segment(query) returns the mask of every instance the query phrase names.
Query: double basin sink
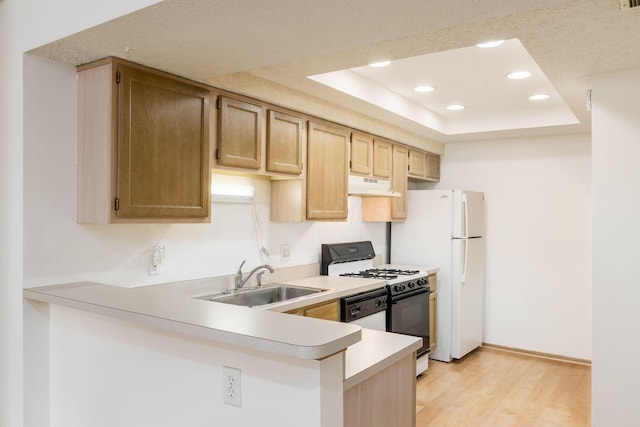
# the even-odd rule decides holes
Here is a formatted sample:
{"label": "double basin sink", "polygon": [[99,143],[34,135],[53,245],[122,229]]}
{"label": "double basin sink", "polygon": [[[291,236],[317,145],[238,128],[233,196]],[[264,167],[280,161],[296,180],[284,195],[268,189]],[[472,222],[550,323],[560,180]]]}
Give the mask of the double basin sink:
{"label": "double basin sink", "polygon": [[275,284],[277,285],[269,285],[262,287],[247,289],[243,289],[199,297],[198,299],[249,307],[259,306],[271,304],[318,293],[325,291],[327,289],[319,289],[296,286]]}

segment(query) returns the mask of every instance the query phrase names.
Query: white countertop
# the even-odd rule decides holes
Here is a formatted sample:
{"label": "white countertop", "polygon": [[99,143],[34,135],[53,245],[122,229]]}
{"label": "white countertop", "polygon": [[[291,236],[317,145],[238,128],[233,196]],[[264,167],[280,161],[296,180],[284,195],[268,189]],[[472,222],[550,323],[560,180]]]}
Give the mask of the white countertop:
{"label": "white countertop", "polygon": [[344,350],[361,339],[361,328],[354,325],[303,317],[294,317],[270,311],[181,297],[149,287],[141,288],[125,288],[88,282],[75,283],[27,289],[23,291],[24,297],[51,304],[55,304],[143,324],[202,338],[245,347],[252,351],[256,350],[303,359],[320,359]]}
{"label": "white countertop", "polygon": [[257,308],[250,308],[196,299],[211,292],[201,283],[186,282],[184,287],[177,283],[136,288],[126,288],[87,282],[82,282],[25,289],[23,294],[27,298],[51,304],[55,304],[138,323],[201,338],[244,347],[251,351],[262,351],[302,359],[320,359],[347,349],[345,363],[345,390],[391,365],[420,347],[421,339],[413,337],[363,329],[356,325],[278,313],[382,287],[384,283],[376,279],[367,279],[344,277],[317,276],[283,282],[290,285],[320,288],[326,291]]}
{"label": "white countertop", "polygon": [[362,340],[357,343],[350,346],[347,350],[345,360],[345,379],[343,387],[345,391],[376,374],[386,368],[394,364],[406,356],[411,352],[417,351],[422,345],[422,339],[417,337],[379,331],[362,328]]}

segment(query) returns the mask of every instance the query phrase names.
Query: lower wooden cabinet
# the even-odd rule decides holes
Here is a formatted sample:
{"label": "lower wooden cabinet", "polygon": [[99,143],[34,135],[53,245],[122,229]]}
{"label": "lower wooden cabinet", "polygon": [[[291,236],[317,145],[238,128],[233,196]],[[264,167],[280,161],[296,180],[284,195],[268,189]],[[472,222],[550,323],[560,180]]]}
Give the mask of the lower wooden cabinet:
{"label": "lower wooden cabinet", "polygon": [[431,274],[428,279],[431,290],[429,301],[429,322],[430,346],[429,348],[432,353],[436,349],[437,345],[437,278],[436,274]]}
{"label": "lower wooden cabinet", "polygon": [[407,427],[416,425],[416,364],[415,353],[412,353],[385,369],[344,392],[344,427],[388,427],[392,426]]}
{"label": "lower wooden cabinet", "polygon": [[332,301],[315,304],[286,312],[287,314],[291,314],[327,320],[339,321],[340,317],[340,309],[338,300],[332,300]]}

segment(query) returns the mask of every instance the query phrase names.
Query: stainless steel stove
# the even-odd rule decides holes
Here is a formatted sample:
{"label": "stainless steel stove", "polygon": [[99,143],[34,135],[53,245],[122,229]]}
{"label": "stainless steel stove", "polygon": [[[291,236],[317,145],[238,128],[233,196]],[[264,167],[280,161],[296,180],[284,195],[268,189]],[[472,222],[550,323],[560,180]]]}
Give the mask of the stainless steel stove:
{"label": "stainless steel stove", "polygon": [[[425,371],[428,365],[429,339],[429,298],[430,290],[427,272],[408,266],[400,266],[388,265],[374,266],[375,251],[370,241],[322,244],[321,263],[321,275],[379,279],[385,282],[386,294],[384,331],[422,337],[423,346],[417,351],[418,361],[417,369],[419,374]],[[357,301],[342,300],[342,321],[349,321],[361,315],[370,316],[383,311],[379,292],[371,294],[370,300],[366,295],[360,295]]]}

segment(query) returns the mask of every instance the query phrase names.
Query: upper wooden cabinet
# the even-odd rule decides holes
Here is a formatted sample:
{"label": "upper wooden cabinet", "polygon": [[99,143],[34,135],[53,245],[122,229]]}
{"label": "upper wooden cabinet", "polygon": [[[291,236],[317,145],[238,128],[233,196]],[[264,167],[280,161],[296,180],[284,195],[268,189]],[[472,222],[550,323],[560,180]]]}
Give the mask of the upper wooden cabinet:
{"label": "upper wooden cabinet", "polygon": [[304,124],[304,120],[300,117],[268,109],[267,140],[267,162],[266,167],[267,171],[298,175],[302,173],[303,166],[302,161]]}
{"label": "upper wooden cabinet", "polygon": [[426,163],[427,165],[427,169],[425,175],[426,180],[439,181],[440,179],[440,156],[435,154],[427,153]]}
{"label": "upper wooden cabinet", "polygon": [[353,174],[389,179],[391,178],[392,162],[392,143],[363,134],[355,132],[351,134],[350,155],[350,172]]}
{"label": "upper wooden cabinet", "polygon": [[356,174],[360,174],[368,176],[372,174],[373,146],[373,138],[367,135],[353,132],[351,135],[350,148],[350,172]]}
{"label": "upper wooden cabinet", "polygon": [[380,222],[401,221],[407,218],[407,204],[406,200],[407,186],[408,152],[407,147],[397,144],[392,144],[392,175],[391,179],[392,191],[400,193],[400,197],[364,197],[362,200],[362,220]]}
{"label": "upper wooden cabinet", "polygon": [[98,223],[125,222],[208,222],[210,202],[209,122],[210,116],[210,91],[206,86],[118,59],[111,58],[78,68],[78,222]]}
{"label": "upper wooden cabinet", "polygon": [[416,178],[429,181],[440,181],[440,155],[430,153],[416,149],[409,149],[409,163],[408,176],[412,178]]}
{"label": "upper wooden cabinet", "polygon": [[308,156],[307,165],[307,219],[314,220],[346,220],[348,211],[347,206],[347,185],[348,173],[347,166],[350,129],[336,126],[331,126],[310,122],[308,128],[307,150]]}
{"label": "upper wooden cabinet", "polygon": [[391,220],[404,220],[407,216],[407,189],[408,151],[406,147],[397,144],[393,146],[393,154],[392,158],[393,162],[392,179],[392,191],[401,193],[401,196],[396,198],[392,198],[391,215]]}
{"label": "upper wooden cabinet", "polygon": [[423,151],[413,149],[409,149],[408,160],[409,165],[408,170],[408,175],[412,177],[424,178],[426,171],[426,153]]}
{"label": "upper wooden cabinet", "polygon": [[303,173],[304,141],[304,119],[296,115],[270,109],[267,104],[253,103],[221,95],[218,99],[218,119],[216,149],[216,169],[227,169],[244,170],[260,175],[299,176]]}
{"label": "upper wooden cabinet", "polygon": [[378,139],[374,139],[373,150],[373,175],[376,177],[390,179],[392,174],[392,149],[393,145],[391,142]]}
{"label": "upper wooden cabinet", "polygon": [[216,155],[217,162],[222,165],[257,170],[261,168],[262,154],[262,140],[263,110],[260,106],[222,96],[218,100],[218,131]]}

